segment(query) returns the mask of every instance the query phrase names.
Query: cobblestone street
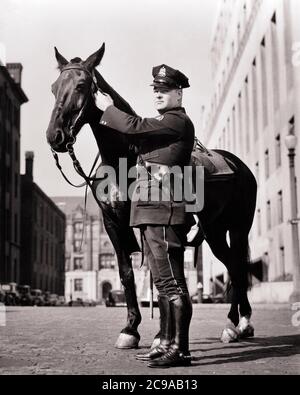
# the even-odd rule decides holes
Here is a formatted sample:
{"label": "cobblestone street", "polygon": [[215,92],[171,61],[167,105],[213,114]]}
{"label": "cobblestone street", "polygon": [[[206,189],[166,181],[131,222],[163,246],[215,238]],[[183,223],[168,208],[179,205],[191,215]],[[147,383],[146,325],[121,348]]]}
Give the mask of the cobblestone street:
{"label": "cobblestone street", "polygon": [[[147,368],[147,364],[135,360],[136,350],[116,350],[114,344],[125,322],[126,308],[86,307],[60,307],[54,308],[48,307],[7,307],[6,326],[0,327],[0,374],[27,374],[31,375],[60,374],[94,374],[98,375],[143,374],[157,374],[170,375],[189,374],[194,375],[211,374],[300,374],[300,327],[293,326],[291,322],[294,313],[289,306],[254,306],[253,322],[255,327],[255,339],[225,345],[218,341],[226,320],[228,305],[194,305],[194,314],[192,320],[190,346],[194,362],[190,368],[153,369]],[[142,309],[143,320],[140,329],[141,338],[140,349],[145,350],[149,347],[158,328],[158,311],[156,307],[154,321],[149,320],[149,309]]]}

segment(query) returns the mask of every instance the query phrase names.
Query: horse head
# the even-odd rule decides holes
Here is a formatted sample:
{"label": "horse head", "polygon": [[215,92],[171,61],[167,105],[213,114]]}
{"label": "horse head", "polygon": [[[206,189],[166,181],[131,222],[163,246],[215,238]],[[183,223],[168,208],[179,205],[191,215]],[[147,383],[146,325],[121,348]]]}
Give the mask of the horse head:
{"label": "horse head", "polygon": [[58,79],[52,85],[52,91],[55,97],[55,104],[46,134],[48,142],[53,150],[60,152],[66,152],[68,143],[73,144],[78,133],[83,125],[87,122],[86,111],[88,104],[94,103],[94,94],[97,89],[97,83],[94,74],[94,70],[100,63],[104,54],[105,48],[104,42],[102,47],[84,61],[79,58],[74,58],[69,62],[55,49],[55,54],[60,72]]}

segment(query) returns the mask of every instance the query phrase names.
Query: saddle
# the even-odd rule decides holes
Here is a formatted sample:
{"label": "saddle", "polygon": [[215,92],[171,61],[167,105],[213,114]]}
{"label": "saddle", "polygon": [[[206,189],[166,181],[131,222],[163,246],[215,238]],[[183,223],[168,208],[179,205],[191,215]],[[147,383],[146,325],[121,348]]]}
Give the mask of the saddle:
{"label": "saddle", "polygon": [[235,171],[237,170],[236,165],[229,159],[225,157],[219,153],[215,151],[206,149],[202,144],[198,142],[193,151],[191,157],[191,165],[196,166],[204,166],[205,181],[214,180],[218,180],[230,178],[235,175]]}

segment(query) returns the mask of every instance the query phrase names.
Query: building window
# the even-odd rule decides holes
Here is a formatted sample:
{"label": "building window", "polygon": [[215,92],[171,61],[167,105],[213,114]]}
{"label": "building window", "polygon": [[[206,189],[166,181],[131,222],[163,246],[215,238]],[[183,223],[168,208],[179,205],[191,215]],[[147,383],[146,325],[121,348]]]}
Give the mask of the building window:
{"label": "building window", "polygon": [[18,216],[16,213],[14,216],[14,238],[15,243],[18,243]]}
{"label": "building window", "polygon": [[239,150],[238,150],[241,156],[242,156],[243,142],[243,124],[242,117],[243,119],[242,106],[242,93],[240,92],[238,96],[238,109],[237,113],[238,117],[238,124],[239,142]]}
{"label": "building window", "polygon": [[74,243],[74,252],[79,253],[81,250],[81,240],[75,240]]}
{"label": "building window", "polygon": [[43,261],[43,248],[44,246],[43,237],[41,237],[40,242],[40,263],[44,262]]}
{"label": "building window", "polygon": [[77,292],[82,292],[83,290],[83,279],[74,279],[74,291]]}
{"label": "building window", "polygon": [[40,224],[42,228],[44,224],[44,213],[43,206],[44,205],[40,204]]}
{"label": "building window", "polygon": [[283,198],[282,191],[279,191],[278,194],[278,222],[279,224],[283,223]]}
{"label": "building window", "polygon": [[235,43],[234,40],[231,44],[231,53],[232,63],[234,62],[235,54]]}
{"label": "building window", "polygon": [[19,182],[18,183],[19,179],[18,175],[19,174],[15,173],[15,181],[14,179],[15,183],[14,187],[15,191],[14,189],[15,194],[15,198],[18,198]]}
{"label": "building window", "polygon": [[292,23],[291,12],[292,8],[289,1],[283,1],[284,20],[285,32],[284,36],[285,56],[286,81],[288,93],[294,86],[294,80],[293,65],[291,61],[292,54],[291,51],[291,42],[293,41],[292,34]]}
{"label": "building window", "polygon": [[114,254],[108,253],[104,253],[106,254],[100,254],[99,257],[99,268],[102,269],[112,269],[114,268],[116,263],[115,260]]}
{"label": "building window", "polygon": [[262,84],[262,93],[263,113],[263,125],[265,128],[268,124],[268,89],[267,82],[268,74],[267,76],[266,57],[266,44],[265,39],[264,37],[261,43],[261,64]]}
{"label": "building window", "polygon": [[223,128],[222,135],[222,149],[224,149],[225,151],[226,147],[226,132],[225,128]]}
{"label": "building window", "polygon": [[261,228],[261,211],[259,208],[257,211],[257,230],[258,236],[261,236],[262,233]]}
{"label": "building window", "polygon": [[292,117],[289,122],[289,134],[290,134],[294,135],[295,133],[295,129],[294,131],[295,125],[295,119],[296,118]]}
{"label": "building window", "polygon": [[241,36],[241,28],[240,24],[238,24],[237,29],[237,36],[238,46],[240,44]]}
{"label": "building window", "polygon": [[269,178],[270,172],[270,167],[269,154],[269,150],[266,150],[265,153],[265,174],[266,178]]}
{"label": "building window", "polygon": [[230,118],[228,118],[227,121],[227,149],[230,150],[231,150],[231,143],[232,145],[231,136],[231,125]]}
{"label": "building window", "polygon": [[270,199],[267,203],[267,229],[270,230],[272,225],[271,220],[271,204]]}
{"label": "building window", "polygon": [[249,100],[249,96],[248,79],[248,75],[245,80],[245,119],[246,143],[246,152],[249,153],[250,149],[250,117]]}
{"label": "building window", "polygon": [[48,257],[49,249],[48,239],[46,239],[45,244],[45,261],[48,266],[49,261]]}
{"label": "building window", "polygon": [[252,65],[252,88],[253,108],[253,118],[254,138],[256,142],[258,138],[258,112],[257,93],[257,75],[256,62],[256,58],[254,58]]}
{"label": "building window", "polygon": [[280,167],[282,162],[281,161],[281,137],[279,133],[276,137],[276,143],[275,141],[276,147],[276,167],[278,168]]}
{"label": "building window", "polygon": [[272,51],[272,60],[273,82],[273,91],[274,107],[275,111],[279,108],[280,98],[280,93],[279,88],[280,90],[279,77],[279,66],[278,61],[279,63],[278,54],[278,37],[277,26],[276,13],[275,11],[271,20],[271,29],[272,47],[271,45]]}
{"label": "building window", "polygon": [[37,259],[37,238],[36,231],[34,231],[33,242],[33,257],[35,263]]}
{"label": "building window", "polygon": [[74,270],[82,270],[83,268],[83,258],[74,258]]}
{"label": "building window", "polygon": [[255,165],[255,174],[257,183],[259,183],[260,171],[259,167],[259,163],[258,161]]}
{"label": "building window", "polygon": [[236,151],[236,114],[235,105],[232,110],[232,147],[234,154]]}
{"label": "building window", "polygon": [[74,231],[75,233],[79,233],[82,232],[83,228],[83,223],[81,222],[75,222],[74,225]]}
{"label": "building window", "polygon": [[20,112],[19,108],[15,107],[14,108],[14,112],[13,116],[14,120],[14,125],[18,131],[20,128]]}
{"label": "building window", "polygon": [[279,253],[280,255],[280,268],[281,274],[280,279],[284,281],[286,280],[285,263],[285,250],[284,246],[281,246],[280,249]]}

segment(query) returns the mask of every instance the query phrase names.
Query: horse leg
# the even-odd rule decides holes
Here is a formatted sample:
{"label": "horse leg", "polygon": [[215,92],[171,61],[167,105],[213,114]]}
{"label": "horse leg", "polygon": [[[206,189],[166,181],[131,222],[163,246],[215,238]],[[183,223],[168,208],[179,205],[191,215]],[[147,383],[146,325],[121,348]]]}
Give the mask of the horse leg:
{"label": "horse leg", "polygon": [[141,316],[138,305],[136,291],[135,287],[134,274],[132,264],[130,256],[123,251],[118,251],[117,255],[118,259],[120,280],[124,288],[125,295],[127,307],[127,322],[125,328],[121,332],[114,347],[124,349],[137,348],[140,338],[137,328],[141,321]]}
{"label": "horse leg", "polygon": [[[213,253],[225,266],[229,272],[229,275],[231,275],[231,262],[232,258],[231,249],[228,245],[226,238],[226,230],[220,230],[216,232],[215,230],[211,230],[210,232],[206,232],[206,239]],[[222,343],[228,343],[233,342],[238,340],[238,331],[235,329],[239,322],[238,301],[237,297],[233,297],[230,310],[228,315],[228,319],[225,328],[222,333],[221,338]],[[218,228],[215,224],[214,229]]]}
{"label": "horse leg", "polygon": [[114,347],[124,349],[137,348],[140,338],[137,328],[141,321],[141,316],[138,304],[135,285],[134,276],[130,254],[128,250],[128,245],[133,241],[130,239],[134,237],[133,230],[128,227],[126,229],[120,225],[119,221],[115,218],[109,210],[107,213],[104,209],[102,209],[105,228],[115,250],[117,256],[120,279],[124,289],[127,307],[127,321],[126,325],[122,330]]}
{"label": "horse leg", "polygon": [[236,317],[236,310],[234,317],[234,323],[237,327],[240,338],[250,337],[254,335],[254,329],[250,321],[252,310],[248,298],[247,292],[249,284],[248,281],[248,270],[247,266],[248,258],[248,232],[244,232],[239,229],[238,230],[230,231],[230,235],[232,259],[231,261],[232,265],[230,272],[231,272],[232,292],[233,303],[239,305],[239,318]]}

